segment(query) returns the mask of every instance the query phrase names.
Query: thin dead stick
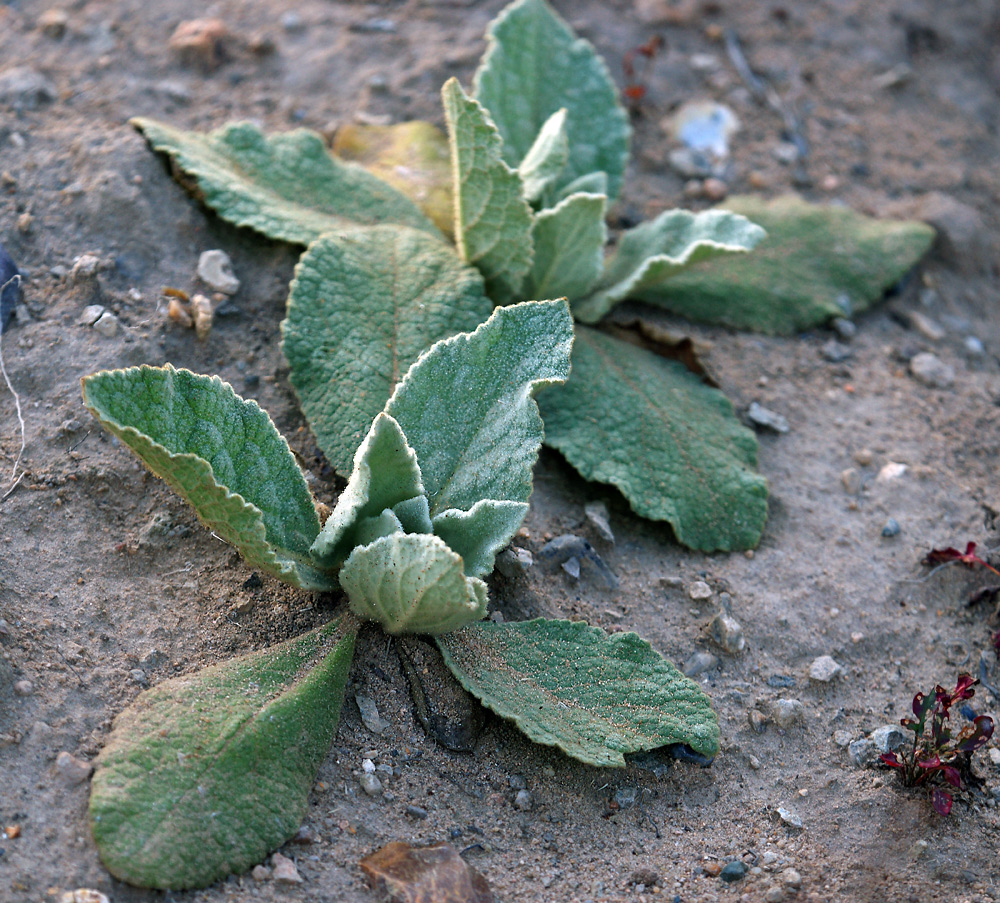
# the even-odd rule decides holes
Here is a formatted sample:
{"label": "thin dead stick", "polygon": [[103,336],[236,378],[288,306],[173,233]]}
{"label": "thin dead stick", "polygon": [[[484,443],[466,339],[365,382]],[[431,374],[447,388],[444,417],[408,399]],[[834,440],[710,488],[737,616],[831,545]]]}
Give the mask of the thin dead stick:
{"label": "thin dead stick", "polygon": [[[12,484],[4,498],[8,496],[20,481],[17,477],[17,470],[25,449],[25,423],[23,418],[19,395],[14,388],[9,377],[4,363],[2,351],[2,331],[0,331],[0,370],[7,387],[14,398],[17,416],[19,422],[21,442],[19,450],[12,469],[11,480]],[[21,279],[20,275],[15,275],[0,287],[0,294],[15,281],[19,285]]]}

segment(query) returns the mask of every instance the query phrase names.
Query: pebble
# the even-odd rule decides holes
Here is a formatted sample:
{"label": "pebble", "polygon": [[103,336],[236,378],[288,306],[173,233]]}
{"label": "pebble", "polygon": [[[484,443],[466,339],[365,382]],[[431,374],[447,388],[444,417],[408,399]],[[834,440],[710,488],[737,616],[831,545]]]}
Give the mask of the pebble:
{"label": "pebble", "polygon": [[843,668],[830,655],[824,655],[815,659],[810,666],[809,671],[809,676],[812,680],[824,683],[828,683],[837,677],[843,672]]}
{"label": "pebble", "polygon": [[705,153],[685,147],[672,150],[668,156],[669,165],[680,175],[689,179],[696,179],[708,177],[712,172],[712,163],[710,159]]}
{"label": "pebble", "polygon": [[529,550],[517,547],[510,547],[500,552],[495,561],[496,567],[505,578],[510,579],[526,575],[528,570],[533,566],[533,556]]}
{"label": "pebble", "polygon": [[740,129],[740,122],[733,110],[725,105],[709,101],[694,100],[685,102],[670,119],[670,128],[673,136],[687,148],[696,152],[707,153],[717,160],[724,160],[729,154],[728,140]]}
{"label": "pebble", "polygon": [[370,797],[376,797],[382,794],[383,790],[382,784],[378,777],[373,773],[363,773],[359,779],[359,783],[364,793]]}
{"label": "pebble", "polygon": [[762,734],[766,728],[766,716],[760,711],[756,709],[749,709],[747,715],[748,723],[752,731],[757,734]]}
{"label": "pebble", "polygon": [[853,356],[853,350],[844,344],[834,339],[829,339],[821,348],[821,355],[828,361],[832,363],[841,363],[847,360]]}
{"label": "pebble", "polygon": [[524,789],[517,791],[514,798],[514,807],[521,811],[530,811],[533,804],[532,796],[528,790]]}
{"label": "pebble", "polygon": [[789,432],[789,424],[785,417],[762,406],[756,400],[750,404],[746,415],[753,425],[782,434]]}
{"label": "pebble", "polygon": [[363,723],[368,730],[377,735],[382,734],[386,726],[381,718],[376,704],[374,700],[366,695],[358,693],[355,698],[361,717]]}
{"label": "pebble", "polygon": [[241,282],[235,275],[231,260],[226,252],[218,249],[204,251],[200,256],[197,268],[197,274],[199,278],[213,289],[222,293],[231,295],[237,292]]}
{"label": "pebble", "polygon": [[873,764],[877,758],[875,746],[873,742],[866,738],[860,738],[849,743],[848,748],[849,758],[853,764],[860,767],[864,767]]}
{"label": "pebble", "polygon": [[286,32],[293,33],[300,32],[306,29],[306,24],[303,18],[298,12],[291,10],[282,14],[279,21],[282,27]]}
{"label": "pebble", "polygon": [[53,8],[42,13],[37,20],[37,28],[47,37],[57,40],[61,39],[65,35],[69,22],[69,16],[64,10]]}
{"label": "pebble", "polygon": [[733,654],[740,652],[745,648],[746,642],[742,627],[738,621],[730,615],[723,613],[718,613],[709,626],[709,634],[713,641],[728,653]]}
{"label": "pebble", "polygon": [[93,767],[90,762],[79,759],[66,751],[61,751],[56,758],[55,767],[57,773],[67,785],[74,786],[83,782],[90,776]]}
{"label": "pebble", "polygon": [[56,99],[57,91],[55,84],[43,74],[27,66],[20,66],[7,69],[0,73],[0,104],[26,109],[35,109]]}
{"label": "pebble", "polygon": [[119,326],[119,321],[117,317],[109,311],[104,311],[93,325],[95,330],[107,338],[112,338],[117,334]]}
{"label": "pebble", "polygon": [[853,736],[851,732],[844,730],[836,730],[833,735],[833,741],[838,747],[847,748],[852,741]]}
{"label": "pebble", "polygon": [[139,668],[130,670],[129,675],[132,681],[145,690],[150,686],[148,678],[144,671]]}
{"label": "pebble", "polygon": [[917,381],[931,388],[947,389],[954,384],[956,376],[954,368],[940,360],[937,356],[929,352],[921,352],[913,357],[909,363],[910,372]]}
{"label": "pebble", "polygon": [[840,476],[841,482],[846,493],[850,495],[855,495],[860,491],[861,485],[861,474],[854,468],[848,468],[843,470]]}
{"label": "pebble", "polygon": [[692,677],[714,669],[718,666],[719,660],[716,656],[708,652],[700,651],[692,655],[684,665],[683,672],[687,677]]}
{"label": "pebble", "polygon": [[802,882],[802,878],[799,872],[793,868],[789,868],[780,874],[781,879],[785,886],[792,889],[797,889],[801,887]]}
{"label": "pebble", "polygon": [[714,177],[710,177],[704,180],[702,187],[702,195],[708,200],[714,203],[721,201],[728,195],[728,185],[721,179]]}
{"label": "pebble", "polygon": [[785,898],[785,893],[782,887],[776,885],[769,888],[766,892],[764,897],[765,903],[782,903]]}
{"label": "pebble", "polygon": [[574,557],[570,557],[561,564],[562,569],[574,580],[579,579],[580,573],[580,562],[578,558]]}
{"label": "pebble", "polygon": [[749,869],[746,864],[738,859],[727,863],[721,870],[719,876],[721,880],[728,883],[732,883],[743,879]]}
{"label": "pebble", "polygon": [[251,877],[254,881],[261,882],[268,881],[271,877],[271,871],[268,867],[258,863],[251,871]]}
{"label": "pebble", "polygon": [[702,871],[707,875],[711,877],[718,877],[722,870],[722,865],[717,862],[704,862],[702,865]]}
{"label": "pebble", "polygon": [[375,762],[370,758],[364,758],[362,762],[362,770],[364,774],[374,774],[376,770]]}
{"label": "pebble", "polygon": [[32,695],[34,691],[34,684],[29,680],[23,679],[16,681],[13,685],[14,692],[17,696],[26,697]]}
{"label": "pebble", "polygon": [[104,894],[96,890],[87,888],[82,888],[71,891],[63,892],[60,898],[60,903],[110,903],[109,898]]}
{"label": "pebble", "polygon": [[519,774],[513,774],[508,777],[508,785],[512,790],[519,791],[527,788],[527,783],[525,778]]}
{"label": "pebble", "polygon": [[891,538],[900,534],[901,528],[897,520],[893,518],[889,518],[886,522],[881,531],[881,536],[885,538]]}
{"label": "pebble", "polygon": [[856,464],[863,467],[868,467],[874,462],[874,453],[871,449],[863,448],[854,452],[853,457]]}
{"label": "pebble", "polygon": [[908,466],[902,463],[889,461],[880,469],[875,481],[881,483],[885,483],[903,476],[908,471]]}
{"label": "pebble", "polygon": [[803,722],[805,717],[805,710],[801,701],[791,698],[782,698],[777,700],[772,704],[770,716],[772,720],[779,729],[787,730],[799,723]]}
{"label": "pebble", "polygon": [[929,847],[929,842],[923,839],[919,839],[910,846],[907,852],[908,859],[916,860],[925,854]]}
{"label": "pebble", "polygon": [[791,827],[800,829],[804,826],[801,817],[792,809],[784,807],[778,807],[777,812],[780,819],[783,823]]}
{"label": "pebble", "polygon": [[966,350],[970,355],[977,356],[982,356],[985,352],[985,348],[983,342],[978,338],[974,336],[967,336],[963,343]]}
{"label": "pebble", "polygon": [[897,750],[906,744],[908,738],[906,734],[898,727],[894,725],[885,725],[873,731],[870,735],[870,740],[877,751],[881,753],[886,753]]}
{"label": "pebble", "polygon": [[615,538],[609,523],[609,514],[606,505],[603,501],[597,501],[586,504],[584,511],[587,518],[600,537],[606,541],[613,544],[615,542]]}
{"label": "pebble", "polygon": [[273,879],[278,883],[291,884],[301,884],[304,880],[299,873],[294,861],[276,852],[271,857]]}
{"label": "pebble", "polygon": [[762,763],[756,756],[752,754],[747,754],[748,762],[750,766],[753,770],[758,771],[762,767]]}
{"label": "pebble", "polygon": [[910,311],[907,315],[910,325],[923,336],[931,341],[940,341],[946,337],[946,331],[942,326],[930,317],[919,311]]}
{"label": "pebble", "polygon": [[711,587],[705,581],[695,581],[690,584],[687,590],[689,598],[698,601],[710,599],[713,594]]}
{"label": "pebble", "polygon": [[404,810],[405,814],[413,818],[424,820],[428,817],[428,811],[420,806],[413,805],[409,805]]}
{"label": "pebble", "polygon": [[225,57],[225,44],[229,37],[229,32],[224,22],[217,18],[203,18],[183,21],[178,24],[168,43],[169,49],[175,53],[183,65],[197,67],[208,72],[220,65]]}
{"label": "pebble", "polygon": [[857,325],[852,321],[843,317],[837,317],[832,321],[831,326],[841,339],[845,341],[850,341],[857,335]]}
{"label": "pebble", "polygon": [[916,216],[933,226],[938,232],[934,252],[946,262],[956,264],[968,272],[987,272],[992,263],[992,249],[987,228],[981,215],[975,208],[941,192],[933,192],[922,197],[915,212]]}
{"label": "pebble", "polygon": [[994,767],[1000,767],[1000,749],[994,748],[996,747],[991,747],[988,751],[988,755],[991,762]]}
{"label": "pebble", "polygon": [[776,688],[792,688],[796,686],[797,682],[794,677],[787,675],[774,674],[767,677],[766,682],[769,687]]}

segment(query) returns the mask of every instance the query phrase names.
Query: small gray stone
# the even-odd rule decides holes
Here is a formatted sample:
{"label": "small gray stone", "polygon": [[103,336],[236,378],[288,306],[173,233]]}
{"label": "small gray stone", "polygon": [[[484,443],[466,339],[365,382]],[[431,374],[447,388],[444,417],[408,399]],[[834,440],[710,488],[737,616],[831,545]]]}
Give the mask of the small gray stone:
{"label": "small gray stone", "polygon": [[985,348],[982,341],[978,338],[974,336],[966,336],[963,343],[966,350],[970,355],[978,357],[983,355],[985,352]]}
{"label": "small gray stone", "polygon": [[861,474],[854,468],[848,468],[841,472],[841,482],[846,493],[850,495],[855,495],[860,491],[861,485]]}
{"label": "small gray stone", "polygon": [[871,733],[870,738],[876,750],[881,753],[886,753],[897,750],[906,744],[907,740],[906,734],[898,727],[894,725],[884,725]]}
{"label": "small gray stone", "polygon": [[865,738],[861,738],[851,742],[848,746],[849,758],[854,765],[861,767],[865,767],[873,764],[877,759],[877,755],[875,747],[871,740]]}
{"label": "small gray stone", "polygon": [[533,805],[533,801],[530,793],[527,789],[523,789],[516,792],[514,799],[514,807],[521,811],[530,811]]}
{"label": "small gray stone", "polygon": [[838,747],[847,748],[852,741],[853,737],[850,731],[842,730],[836,730],[833,735],[833,741]]}
{"label": "small gray stone", "polygon": [[223,250],[214,249],[201,253],[197,269],[197,274],[199,278],[214,290],[230,295],[234,294],[239,290],[240,282],[235,275],[230,258]]}
{"label": "small gray stone", "polygon": [[778,807],[777,812],[780,819],[787,826],[800,829],[804,826],[801,818],[798,813],[791,809],[786,807]]}
{"label": "small gray stone", "polygon": [[711,588],[705,581],[694,581],[689,585],[687,590],[689,598],[698,601],[710,599],[713,593]]}
{"label": "small gray stone", "polygon": [[579,579],[580,573],[580,562],[578,558],[574,557],[571,557],[562,563],[561,568],[574,580]]}
{"label": "small gray stone", "polygon": [[363,773],[359,779],[359,783],[365,794],[371,797],[376,797],[382,794],[383,790],[382,784],[378,777],[373,773]]}
{"label": "small gray stone", "polygon": [[769,888],[766,892],[764,897],[765,903],[782,903],[785,899],[785,892],[781,886],[776,885]]}
{"label": "small gray stone", "polygon": [[907,857],[912,860],[916,860],[925,854],[929,847],[929,841],[922,839],[917,839],[910,847],[907,852]]}
{"label": "small gray stone", "polygon": [[420,806],[412,805],[408,805],[404,811],[407,816],[418,819],[423,820],[428,817],[428,811]]}
{"label": "small gray stone", "polygon": [[756,709],[749,709],[747,715],[748,723],[752,731],[757,734],[762,734],[766,728],[766,716],[760,711]]}
{"label": "small gray stone", "polygon": [[152,669],[161,666],[166,660],[166,654],[161,650],[157,648],[153,648],[146,651],[138,663],[145,669]]}
{"label": "small gray stone", "polygon": [[51,80],[38,71],[26,66],[8,68],[0,73],[0,103],[18,108],[33,109],[55,100],[57,95],[56,86]]}
{"label": "small gray stone", "polygon": [[146,674],[142,669],[138,668],[130,670],[129,675],[130,679],[139,686],[144,689],[148,688],[150,684]]}
{"label": "small gray stone", "polygon": [[88,762],[75,757],[67,751],[62,751],[58,754],[55,764],[55,770],[64,783],[71,787],[77,785],[88,779],[94,767]]}
{"label": "small gray stone", "polygon": [[770,713],[771,719],[779,729],[787,730],[804,721],[805,717],[805,708],[800,700],[788,698],[782,698],[777,700],[772,704]]}
{"label": "small gray stone", "polygon": [[271,869],[261,864],[257,864],[251,871],[251,878],[257,882],[263,882],[271,878]]}
{"label": "small gray stone", "polygon": [[931,388],[947,389],[954,384],[956,375],[954,369],[949,365],[940,360],[937,356],[929,352],[921,352],[911,359],[909,365],[911,373],[916,380]]}
{"label": "small gray stone", "polygon": [[900,534],[901,528],[897,520],[893,518],[889,518],[886,522],[881,531],[881,536],[884,538],[892,538]]}
{"label": "small gray stone", "polygon": [[514,774],[509,776],[508,781],[508,786],[513,790],[517,791],[526,789],[527,787],[526,779],[521,774]]}
{"label": "small gray stone", "polygon": [[299,873],[294,861],[277,852],[272,855],[272,874],[275,882],[287,884],[301,884],[304,880]]}
{"label": "small gray stone", "polygon": [[302,32],[306,27],[306,23],[300,14],[293,9],[282,14],[280,18],[280,24],[285,31],[291,33]]}
{"label": "small gray stone", "polygon": [[21,697],[26,697],[32,695],[34,691],[34,684],[29,680],[24,679],[16,681],[13,685],[14,694]]}
{"label": "small gray stone", "polygon": [[946,337],[946,331],[942,326],[930,317],[919,311],[910,311],[908,315],[908,319],[911,326],[924,337],[931,341],[939,341]]}
{"label": "small gray stone", "polygon": [[105,311],[92,326],[95,330],[107,338],[112,338],[117,334],[119,326],[119,321],[117,317],[109,311]]}
{"label": "small gray stone", "polygon": [[738,621],[730,615],[720,612],[713,620],[709,626],[709,635],[722,649],[731,654],[739,653],[745,648],[746,642],[742,627]]}
{"label": "small gray stone", "polygon": [[361,716],[362,721],[366,728],[376,735],[380,735],[384,731],[386,726],[381,718],[376,704],[374,700],[366,695],[359,693],[355,695],[355,700]]}
{"label": "small gray stone", "polygon": [[728,883],[732,883],[743,879],[749,869],[746,864],[739,860],[734,860],[729,862],[724,866],[719,874],[721,880]]}
{"label": "small gray stone", "polygon": [[495,565],[502,575],[508,579],[524,576],[533,565],[533,556],[529,550],[516,547],[509,547],[499,553],[496,558]]}
{"label": "small gray stone", "polygon": [[799,872],[793,868],[788,868],[781,873],[780,877],[785,886],[792,889],[797,889],[801,887],[802,882],[802,878]]}
{"label": "small gray stone", "polygon": [[835,339],[830,339],[822,346],[821,351],[822,356],[828,361],[832,363],[841,363],[847,360],[853,356],[853,350]]}
{"label": "small gray stone", "polygon": [[810,666],[809,671],[809,676],[812,680],[823,683],[828,683],[834,679],[842,673],[843,669],[830,655],[824,655],[815,659]]}
{"label": "small gray stone", "polygon": [[716,656],[708,652],[700,651],[692,655],[684,665],[683,672],[687,677],[693,677],[708,671],[712,670],[718,666],[719,660]]}
{"label": "small gray stone", "polygon": [[938,232],[934,250],[936,254],[948,263],[957,264],[968,272],[977,273],[987,272],[992,262],[991,244],[988,230],[980,213],[974,208],[950,196],[935,191],[922,197],[916,211],[917,217],[932,225]]}
{"label": "small gray stone", "polygon": [[614,799],[619,808],[624,809],[630,808],[636,804],[639,798],[639,788],[631,785],[618,788],[615,793]]}
{"label": "small gray stone", "polygon": [[84,254],[75,259],[73,266],[69,274],[69,280],[71,284],[78,284],[90,281],[96,278],[101,267],[101,261],[99,257],[91,254]]}
{"label": "small gray stone", "polygon": [[615,543],[615,538],[609,523],[609,516],[607,508],[603,501],[595,501],[587,504],[584,509],[586,516],[600,537],[611,544]]}
{"label": "small gray stone", "polygon": [[77,323],[84,326],[92,326],[105,314],[105,308],[101,305],[87,305],[78,318]]}
{"label": "small gray stone", "polygon": [[766,408],[755,401],[750,404],[746,415],[753,425],[782,434],[789,432],[789,424],[785,417]]}
{"label": "small gray stone", "polygon": [[712,175],[713,169],[712,161],[706,153],[689,148],[683,147],[672,150],[667,157],[670,165],[677,173],[686,178],[704,178]]}
{"label": "small gray stone", "polygon": [[841,339],[845,341],[850,341],[856,336],[857,330],[856,324],[852,321],[843,317],[837,317],[832,321],[831,325]]}

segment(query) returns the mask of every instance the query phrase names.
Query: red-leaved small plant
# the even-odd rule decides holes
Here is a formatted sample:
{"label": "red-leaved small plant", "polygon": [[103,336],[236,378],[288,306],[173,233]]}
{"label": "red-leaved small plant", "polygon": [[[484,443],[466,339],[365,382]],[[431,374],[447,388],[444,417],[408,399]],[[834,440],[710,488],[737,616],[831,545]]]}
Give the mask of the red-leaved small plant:
{"label": "red-leaved small plant", "polygon": [[975,692],[973,688],[979,681],[967,673],[960,673],[954,691],[948,691],[937,685],[932,696],[918,693],[913,697],[912,710],[916,718],[903,718],[900,723],[915,734],[912,750],[881,754],[882,763],[899,770],[905,786],[929,786],[932,805],[940,815],[949,815],[953,804],[953,796],[940,785],[946,784],[959,789],[964,788],[963,777],[969,777],[972,753],[990,741],[994,730],[994,721],[989,715],[979,715],[956,734],[948,725],[951,707],[972,697]]}

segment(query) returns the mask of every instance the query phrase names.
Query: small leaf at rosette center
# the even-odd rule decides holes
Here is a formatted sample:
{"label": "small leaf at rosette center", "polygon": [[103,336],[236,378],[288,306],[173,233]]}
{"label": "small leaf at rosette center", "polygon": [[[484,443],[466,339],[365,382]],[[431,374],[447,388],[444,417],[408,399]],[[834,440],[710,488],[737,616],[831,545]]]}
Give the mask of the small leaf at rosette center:
{"label": "small leaf at rosette center", "polygon": [[496,554],[508,544],[522,523],[528,511],[527,503],[483,499],[467,511],[451,509],[440,512],[433,520],[433,531],[463,558],[465,571],[468,576],[482,577],[492,571]]}
{"label": "small leaf at rosette center", "polygon": [[527,288],[527,296],[540,298],[567,297],[572,301],[585,295],[599,279],[604,265],[604,247],[607,237],[607,229],[604,221],[607,199],[603,195],[581,194],[572,195],[551,208],[543,210],[536,215],[532,230],[535,257]]}
{"label": "small leaf at rosette center", "polygon": [[307,810],[309,789],[334,737],[353,654],[356,621],[349,614],[321,628],[271,648],[165,682],[144,693],[116,719],[109,741],[98,758],[89,807],[91,828],[103,862],[116,878],[138,886],[176,890],[203,887],[231,873],[247,870],[294,834]]}
{"label": "small leaf at rosette center", "polygon": [[533,204],[540,201],[561,175],[569,157],[569,147],[566,132],[566,109],[562,108],[551,115],[542,126],[533,144],[518,167],[524,188],[524,197]]}
{"label": "small leaf at rosette center", "polygon": [[680,743],[705,756],[714,756],[719,750],[719,723],[706,694],[634,633],[607,634],[582,622],[536,619],[528,622],[475,624],[436,639],[449,667],[464,687],[495,712],[512,720],[534,742],[555,746],[578,760],[594,765],[624,767],[624,754]]}

